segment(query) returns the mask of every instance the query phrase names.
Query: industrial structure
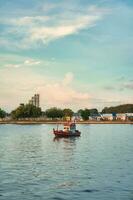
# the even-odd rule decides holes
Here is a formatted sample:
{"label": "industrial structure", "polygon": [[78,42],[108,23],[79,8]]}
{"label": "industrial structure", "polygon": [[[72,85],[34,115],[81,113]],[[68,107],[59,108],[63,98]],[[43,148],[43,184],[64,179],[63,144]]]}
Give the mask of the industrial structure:
{"label": "industrial structure", "polygon": [[29,101],[29,104],[33,105],[37,107],[41,106],[40,105],[40,98],[39,94],[35,94]]}

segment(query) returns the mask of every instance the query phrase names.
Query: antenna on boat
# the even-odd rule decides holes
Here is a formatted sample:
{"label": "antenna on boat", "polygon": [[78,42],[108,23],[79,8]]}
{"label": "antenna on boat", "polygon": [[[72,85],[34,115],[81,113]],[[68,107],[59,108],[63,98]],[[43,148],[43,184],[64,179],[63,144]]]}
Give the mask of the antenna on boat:
{"label": "antenna on boat", "polygon": [[59,126],[57,122],[57,132],[58,130],[58,126]]}

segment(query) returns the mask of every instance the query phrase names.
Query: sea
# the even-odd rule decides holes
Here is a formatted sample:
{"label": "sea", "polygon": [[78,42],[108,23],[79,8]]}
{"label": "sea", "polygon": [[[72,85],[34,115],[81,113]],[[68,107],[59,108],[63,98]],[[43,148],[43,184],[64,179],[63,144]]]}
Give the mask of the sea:
{"label": "sea", "polygon": [[[77,125],[77,129],[81,131],[81,136],[76,138],[55,138],[52,132],[56,125],[48,125],[44,124],[42,125],[0,125],[0,200],[133,200],[133,125],[127,124],[109,124],[81,125]],[[62,125],[58,128],[62,129]]]}

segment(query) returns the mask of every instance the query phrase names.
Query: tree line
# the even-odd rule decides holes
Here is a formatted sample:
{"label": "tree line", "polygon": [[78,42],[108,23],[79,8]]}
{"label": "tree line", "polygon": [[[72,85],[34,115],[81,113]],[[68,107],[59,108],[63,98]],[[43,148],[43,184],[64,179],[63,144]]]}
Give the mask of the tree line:
{"label": "tree line", "polygon": [[[47,118],[54,119],[66,119],[68,116],[70,120],[74,114],[73,110],[69,108],[62,109],[60,108],[53,107],[48,109],[44,111],[41,110],[41,108],[35,106],[30,104],[22,104],[12,111],[11,112],[9,115],[10,115],[12,119],[31,118],[35,118],[43,116],[46,116]],[[121,105],[113,107],[105,107],[102,111],[102,113],[133,113],[133,104],[124,104],[126,105]],[[88,120],[90,115],[91,116],[98,115],[99,113],[97,109],[96,108],[92,109],[84,108],[86,109],[81,109],[77,111],[77,115],[82,117],[83,120]],[[7,114],[4,110],[0,109],[0,118],[4,118],[8,115]]]}
{"label": "tree line", "polygon": [[[45,111],[41,111],[41,108],[35,106],[30,104],[25,104],[27,105],[22,104],[12,111],[11,111],[10,115],[12,119],[32,118],[42,117],[46,116],[45,117],[55,120],[53,119],[62,119],[67,120],[65,119],[71,120],[72,116],[73,118],[74,113],[72,109],[68,108],[63,109],[54,107],[50,108]],[[90,115],[93,113],[93,114],[97,114],[98,113],[97,109],[81,109],[76,113],[84,119],[82,120],[88,120]],[[4,118],[6,115],[6,113],[4,111],[0,110],[0,118]]]}
{"label": "tree line", "polygon": [[60,119],[64,117],[70,117],[70,118],[72,117],[74,112],[70,109],[69,108],[63,109],[58,108],[54,107],[53,107],[42,112],[41,109],[41,108],[35,106],[30,104],[25,104],[27,105],[21,105],[17,108],[11,112],[11,116],[13,119],[30,118],[35,118],[43,116],[47,116],[45,117],[53,119],[58,119],[58,118]]}

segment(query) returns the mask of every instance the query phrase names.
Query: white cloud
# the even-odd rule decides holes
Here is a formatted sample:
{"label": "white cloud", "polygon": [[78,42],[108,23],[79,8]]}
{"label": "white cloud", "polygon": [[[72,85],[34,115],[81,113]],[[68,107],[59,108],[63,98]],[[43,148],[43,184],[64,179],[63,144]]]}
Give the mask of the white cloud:
{"label": "white cloud", "polygon": [[38,65],[42,62],[39,61],[37,61],[32,59],[31,59],[29,60],[25,60],[24,63],[26,65]]}
{"label": "white cloud", "polygon": [[33,41],[37,42],[38,41],[43,41],[41,42],[46,43],[56,39],[60,38],[77,33],[81,30],[85,28],[90,27],[95,24],[96,21],[101,19],[101,16],[80,16],[80,17],[66,21],[65,20],[60,22],[60,24],[55,25],[51,27],[34,27],[30,29],[30,40]]}
{"label": "white cloud", "polygon": [[64,108],[65,107],[70,107],[76,111],[80,108],[84,108],[86,107],[90,108],[95,107],[101,109],[106,106],[117,105],[124,103],[131,103],[133,96],[131,92],[128,96],[123,95],[123,93],[116,91],[116,92],[108,90],[105,97],[105,91],[97,90],[93,86],[87,90],[87,88],[84,92],[82,87],[77,89],[78,85],[76,88],[70,83],[77,82],[74,79],[73,74],[69,72],[65,74],[63,78],[61,77],[57,81],[53,76],[49,77],[44,75],[34,73],[30,68],[23,69],[22,67],[18,70],[9,70],[6,68],[1,69],[0,88],[1,93],[0,104],[3,109],[9,108],[7,110],[12,110],[21,103],[27,103],[31,96],[35,93],[39,93],[41,98],[41,106],[43,110],[47,109],[49,107],[55,106]]}
{"label": "white cloud", "polygon": [[45,23],[48,19],[49,21],[49,16],[26,16],[22,17],[8,19],[6,18],[3,19],[3,18],[0,19],[0,23],[3,24],[9,25],[8,24],[15,26],[20,26],[18,27],[23,26],[30,26],[28,25],[33,26],[35,24]]}
{"label": "white cloud", "polygon": [[7,66],[5,67],[13,68],[17,68],[21,67],[21,64],[8,64],[4,66]]}
{"label": "white cloud", "polygon": [[[5,24],[6,24],[7,27],[2,34],[5,37],[0,39],[3,41],[5,41],[4,44],[7,43],[8,48],[12,47],[21,48],[28,48],[32,46],[36,47],[36,45],[45,44],[57,39],[68,36],[73,34],[77,34],[80,31],[84,29],[89,28],[95,25],[97,21],[102,19],[103,16],[109,12],[107,9],[99,8],[95,6],[91,6],[91,7],[84,9],[84,11],[80,12],[76,12],[76,10],[72,10],[69,14],[64,8],[64,14],[62,10],[62,13],[54,14],[50,16],[41,15],[33,16],[27,16],[15,18],[7,19],[2,19],[1,18],[0,23]],[[18,44],[18,41],[14,39],[13,40],[14,36],[20,38]]]}
{"label": "white cloud", "polygon": [[73,76],[74,78],[73,73],[69,72],[68,72],[65,76],[63,81],[62,82],[64,86],[69,85],[73,80]]}
{"label": "white cloud", "polygon": [[6,64],[5,67],[12,68],[19,68],[25,66],[30,66],[39,65],[41,62],[42,61],[31,59],[27,60],[24,61],[24,62],[16,64]]}
{"label": "white cloud", "polygon": [[[48,77],[40,75],[34,74],[28,67],[26,71],[25,69],[24,71],[22,67],[19,72],[19,70],[14,70],[10,71],[6,68],[1,71],[3,75],[1,78],[0,83],[1,81],[0,88],[2,98],[0,100],[0,105],[3,107],[8,107],[8,109],[12,109],[19,105],[19,103],[23,102],[26,103],[34,93],[39,93],[41,98],[41,105],[44,110],[49,107],[55,106],[60,107],[70,107],[76,109],[80,107],[85,107],[90,105],[90,98],[89,94],[85,92],[79,91],[70,85],[69,84],[65,85],[63,83],[65,79],[66,81],[66,77],[71,77],[70,73],[66,74],[63,79],[58,80],[54,80],[54,77]],[[68,78],[70,82],[73,80]]]}
{"label": "white cloud", "polygon": [[77,108],[78,109],[80,107],[89,106],[90,104],[90,98],[88,94],[89,93],[80,92],[69,86],[65,86],[59,83],[55,83],[51,84],[44,84],[44,86],[38,88],[38,92],[40,93],[42,102],[45,102],[45,108],[46,106],[46,105],[50,107],[50,106],[65,107]]}

